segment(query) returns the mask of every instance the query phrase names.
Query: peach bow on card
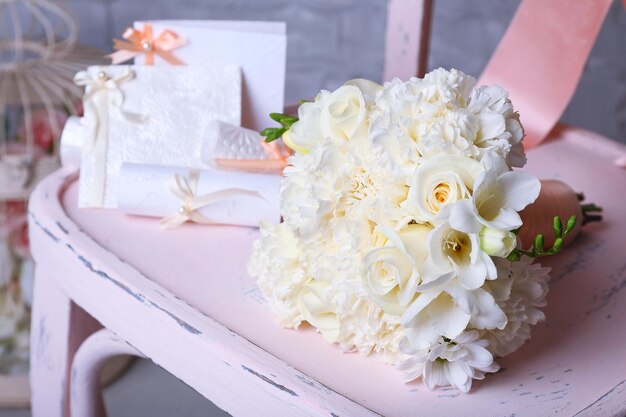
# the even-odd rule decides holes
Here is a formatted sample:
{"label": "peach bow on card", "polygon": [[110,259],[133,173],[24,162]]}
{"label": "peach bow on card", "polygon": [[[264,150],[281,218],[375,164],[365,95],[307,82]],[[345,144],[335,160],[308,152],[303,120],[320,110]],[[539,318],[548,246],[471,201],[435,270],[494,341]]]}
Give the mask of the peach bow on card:
{"label": "peach bow on card", "polygon": [[186,65],[172,53],[176,49],[186,44],[186,40],[170,30],[164,30],[154,37],[152,25],[147,23],[143,27],[143,31],[132,28],[127,28],[123,35],[124,40],[118,39],[113,39],[115,52],[106,56],[112,59],[112,64],[118,64],[127,61],[140,55],[145,53],[145,65],[154,65],[155,54],[167,62],[173,65]]}

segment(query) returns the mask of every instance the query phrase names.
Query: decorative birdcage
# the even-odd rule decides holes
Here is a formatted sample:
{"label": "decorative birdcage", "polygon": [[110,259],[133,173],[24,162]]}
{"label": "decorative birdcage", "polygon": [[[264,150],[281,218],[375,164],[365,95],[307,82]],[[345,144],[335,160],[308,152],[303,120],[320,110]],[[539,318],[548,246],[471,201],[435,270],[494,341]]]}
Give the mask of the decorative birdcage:
{"label": "decorative birdcage", "polygon": [[102,62],[102,56],[99,51],[77,44],[77,25],[65,7],[60,2],[49,0],[0,0],[0,405],[18,406],[29,404],[27,378],[29,312],[33,267],[28,251],[26,212],[28,195],[39,180],[59,166],[58,150],[61,130],[67,117],[80,112],[79,99],[83,93],[72,81],[75,73],[88,65]]}
{"label": "decorative birdcage", "polygon": [[52,0],[0,0],[0,201],[26,199],[37,181],[58,166],[57,150],[59,137],[66,117],[79,111],[75,106],[82,92],[71,80],[76,72],[88,65],[101,60],[101,55],[94,50],[77,44],[77,25],[63,5]]}

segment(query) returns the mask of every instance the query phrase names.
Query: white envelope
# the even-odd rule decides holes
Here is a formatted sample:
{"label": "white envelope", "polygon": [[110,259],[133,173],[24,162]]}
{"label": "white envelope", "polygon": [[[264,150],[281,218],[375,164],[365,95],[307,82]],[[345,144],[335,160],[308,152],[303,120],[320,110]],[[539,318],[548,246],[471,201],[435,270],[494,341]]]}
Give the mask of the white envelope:
{"label": "white envelope", "polygon": [[[133,78],[117,84],[122,96],[105,91],[86,96],[85,115],[86,125],[97,126],[84,129],[84,136],[79,187],[79,207],[116,207],[116,200],[120,167],[124,162],[195,168],[202,168],[201,151],[207,129],[214,120],[221,120],[236,124],[240,124],[241,98],[241,70],[234,65],[226,66],[119,66],[115,66],[91,67],[86,72],[93,79],[106,72],[111,79],[130,71]],[[130,120],[122,113],[130,113],[142,117],[143,121]]]}
{"label": "white envelope", "polygon": [[[242,126],[259,131],[275,124],[269,117],[270,112],[282,112],[284,103],[286,52],[286,26],[284,22],[162,20],[159,21],[135,22],[135,29],[142,30],[144,23],[152,23],[155,37],[166,28],[186,39],[187,44],[172,51],[174,55],[188,65],[204,65],[208,66],[232,64],[242,67],[243,77],[243,93]],[[156,55],[155,65],[170,65]],[[139,64],[144,63],[144,55],[139,55],[134,61]]]}

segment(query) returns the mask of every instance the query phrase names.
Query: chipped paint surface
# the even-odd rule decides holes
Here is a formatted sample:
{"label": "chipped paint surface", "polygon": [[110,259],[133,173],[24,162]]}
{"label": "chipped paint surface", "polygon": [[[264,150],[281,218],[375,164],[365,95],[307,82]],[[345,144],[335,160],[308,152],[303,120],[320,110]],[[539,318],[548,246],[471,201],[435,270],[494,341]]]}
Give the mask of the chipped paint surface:
{"label": "chipped paint surface", "polygon": [[241,365],[242,369],[248,372],[264,381],[278,389],[290,395],[297,397],[298,395],[296,392],[288,388],[283,385],[277,383],[271,379],[251,369],[244,365]]}

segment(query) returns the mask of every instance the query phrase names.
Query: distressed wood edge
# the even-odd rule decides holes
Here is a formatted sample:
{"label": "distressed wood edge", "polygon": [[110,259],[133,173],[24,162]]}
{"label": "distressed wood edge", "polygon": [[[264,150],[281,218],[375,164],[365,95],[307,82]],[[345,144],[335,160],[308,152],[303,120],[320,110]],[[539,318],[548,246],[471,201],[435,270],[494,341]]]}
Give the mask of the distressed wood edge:
{"label": "distressed wood edge", "polygon": [[[29,207],[29,220],[33,255],[39,267],[63,272],[63,274],[51,274],[61,288],[72,300],[85,309],[106,327],[114,332],[146,356],[228,412],[245,414],[263,404],[268,412],[312,416],[322,415],[331,416],[375,416],[379,414],[327,387],[218,323],[189,305],[101,246],[69,218],[62,207],[62,194],[77,176],[76,171],[61,169],[41,182],[33,194]],[[94,301],[94,293],[107,300],[108,306]],[[55,248],[54,257],[45,255]],[[206,358],[206,361],[197,361],[190,358]]]}
{"label": "distressed wood edge", "polygon": [[626,415],[626,380],[622,380],[595,401],[575,414],[574,417],[599,417],[610,416],[621,417]]}

